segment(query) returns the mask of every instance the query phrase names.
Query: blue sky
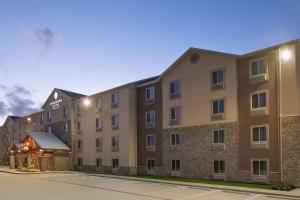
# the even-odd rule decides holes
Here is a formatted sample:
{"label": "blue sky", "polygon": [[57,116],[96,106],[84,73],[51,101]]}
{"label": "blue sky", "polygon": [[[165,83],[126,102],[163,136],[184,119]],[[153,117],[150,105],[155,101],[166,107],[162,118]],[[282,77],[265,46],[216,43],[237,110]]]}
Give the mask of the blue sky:
{"label": "blue sky", "polygon": [[[128,82],[159,74],[186,50],[191,46],[196,47],[232,53],[241,54],[300,37],[300,0],[294,0],[205,0],[128,0],[88,1],[68,0],[28,0],[24,1],[10,0],[5,1],[0,0],[0,123],[7,114],[23,114],[34,110],[45,101],[52,89],[56,87],[86,94],[92,94]],[[34,100],[20,111],[14,109],[9,94],[13,91],[19,91],[20,88],[27,92],[19,92],[19,100]]]}

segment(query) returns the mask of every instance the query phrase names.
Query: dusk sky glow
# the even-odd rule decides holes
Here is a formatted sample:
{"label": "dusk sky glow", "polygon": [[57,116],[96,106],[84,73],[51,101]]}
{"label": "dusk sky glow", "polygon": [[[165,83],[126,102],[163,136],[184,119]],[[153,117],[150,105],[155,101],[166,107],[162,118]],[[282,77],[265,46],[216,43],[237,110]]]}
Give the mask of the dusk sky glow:
{"label": "dusk sky glow", "polygon": [[89,95],[126,83],[160,74],[184,52],[190,47],[195,47],[237,54],[242,54],[262,48],[295,39],[300,37],[300,0],[253,0],[249,1],[231,0],[224,1],[216,0],[163,0],[135,0],[121,1],[113,0],[65,1],[53,0],[49,1],[31,0],[22,1],[12,0],[0,1],[0,24],[1,28],[0,43],[0,126],[8,114],[21,115],[35,111],[40,107],[54,88],[59,88]]}

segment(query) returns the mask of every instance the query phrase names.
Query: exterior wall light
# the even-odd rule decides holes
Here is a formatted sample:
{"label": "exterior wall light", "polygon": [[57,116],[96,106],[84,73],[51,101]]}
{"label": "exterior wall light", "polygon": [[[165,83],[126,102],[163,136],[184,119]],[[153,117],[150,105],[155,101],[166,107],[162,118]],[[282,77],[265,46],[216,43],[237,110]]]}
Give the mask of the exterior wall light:
{"label": "exterior wall light", "polygon": [[285,49],[285,50],[282,51],[281,56],[283,60],[289,60],[291,58],[291,54],[290,50]]}
{"label": "exterior wall light", "polygon": [[31,122],[31,118],[29,116],[27,119],[28,122]]}
{"label": "exterior wall light", "polygon": [[90,100],[89,99],[85,99],[83,103],[84,103],[85,106],[89,106],[90,104]]}

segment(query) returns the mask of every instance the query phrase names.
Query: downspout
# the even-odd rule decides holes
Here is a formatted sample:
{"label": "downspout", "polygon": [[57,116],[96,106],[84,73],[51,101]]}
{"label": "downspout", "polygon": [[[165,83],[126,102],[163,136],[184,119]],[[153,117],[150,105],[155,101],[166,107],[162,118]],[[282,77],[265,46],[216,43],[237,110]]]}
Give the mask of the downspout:
{"label": "downspout", "polygon": [[278,89],[277,87],[278,93],[278,135],[278,147],[280,148],[278,154],[279,152],[280,167],[280,182],[282,183],[283,178],[282,159],[282,131],[281,126],[282,128],[281,113],[281,69],[282,65],[281,60],[281,50],[279,47],[278,52],[278,62],[279,60],[277,81]]}

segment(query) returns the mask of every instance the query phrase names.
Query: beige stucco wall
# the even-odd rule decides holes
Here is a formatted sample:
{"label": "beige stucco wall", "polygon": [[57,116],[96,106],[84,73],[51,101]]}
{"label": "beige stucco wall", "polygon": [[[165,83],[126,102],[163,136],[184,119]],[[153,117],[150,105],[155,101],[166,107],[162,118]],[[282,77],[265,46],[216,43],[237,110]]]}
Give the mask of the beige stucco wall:
{"label": "beige stucco wall", "polygon": [[282,59],[280,55],[280,61],[281,79],[280,83],[281,89],[280,87],[281,105],[281,114],[282,116],[293,115],[300,115],[300,79],[300,44],[296,45],[284,46],[280,48],[280,52],[287,50],[291,52],[291,58],[287,60]]}
{"label": "beige stucco wall", "polygon": [[[81,121],[81,134],[76,135],[77,139],[82,139],[83,143],[83,148],[81,153],[76,151],[76,158],[81,157],[83,160],[83,165],[96,166],[96,158],[102,159],[102,166],[111,166],[113,158],[119,158],[119,167],[136,167],[136,139],[137,135],[136,124],[136,92],[134,87],[126,86],[119,88],[87,97],[91,103],[89,107],[82,106],[80,115],[75,114],[76,127],[77,125],[77,121]],[[111,117],[114,113],[119,115],[119,130],[112,130],[111,125]],[[112,152],[111,141],[111,136],[119,136],[119,152]],[[119,104],[118,108],[111,108],[111,94],[118,91],[119,95]],[[96,132],[95,121],[97,117],[102,118],[102,131]],[[98,97],[102,97],[102,111],[96,112],[95,104]],[[102,137],[102,152],[96,152],[96,138]],[[82,105],[85,98],[75,101]]]}
{"label": "beige stucco wall", "polygon": [[[220,121],[211,121],[211,101],[214,99],[225,98],[226,111],[226,119],[221,121],[222,122],[230,122],[237,121],[237,82],[236,59],[233,57],[205,52],[199,52],[200,58],[196,64],[192,64],[190,61],[190,55],[185,56],[178,64],[162,78],[163,98],[163,128],[169,128],[169,110],[171,106],[181,105],[181,123],[178,127],[208,124],[221,122]],[[211,71],[218,68],[222,68],[223,66],[225,69],[225,89],[215,91],[211,91]],[[181,79],[181,98],[169,100],[169,82],[177,79]]]}

